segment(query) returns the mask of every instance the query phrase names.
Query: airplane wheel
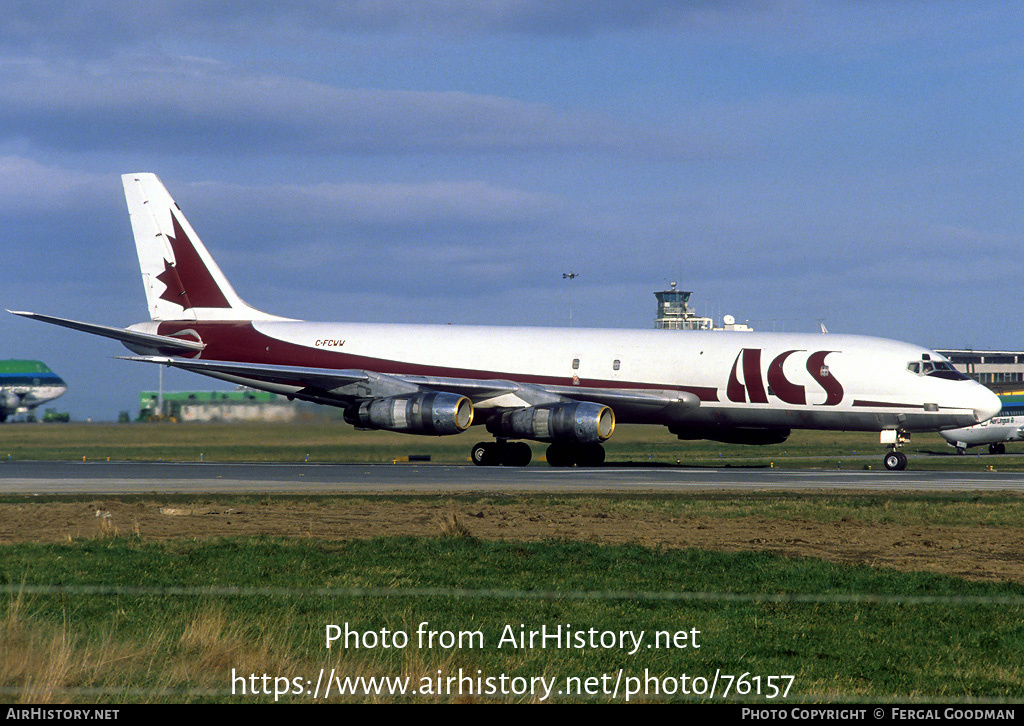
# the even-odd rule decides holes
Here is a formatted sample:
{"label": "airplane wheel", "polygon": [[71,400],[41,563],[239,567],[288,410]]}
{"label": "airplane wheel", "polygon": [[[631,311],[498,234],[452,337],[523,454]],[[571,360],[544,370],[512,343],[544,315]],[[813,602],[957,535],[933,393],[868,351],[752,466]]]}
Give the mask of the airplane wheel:
{"label": "airplane wheel", "polygon": [[605,451],[602,445],[598,444],[590,444],[579,447],[577,454],[577,466],[596,467],[603,465],[605,458]]}
{"label": "airplane wheel", "polygon": [[479,442],[471,449],[471,457],[474,464],[480,466],[498,466],[502,461],[502,456],[497,444],[492,442]]}
{"label": "airplane wheel", "polygon": [[887,469],[893,471],[900,471],[905,469],[907,465],[907,457],[903,454],[899,452],[891,452],[885,457],[884,462]]}
{"label": "airplane wheel", "polygon": [[548,446],[546,453],[547,462],[550,466],[557,467],[564,467],[573,466],[576,462],[575,453],[574,448],[564,444],[554,443]]}
{"label": "airplane wheel", "polygon": [[956,447],[956,454],[961,456],[966,454],[966,449],[962,447]]}
{"label": "airplane wheel", "polygon": [[502,454],[502,465],[507,466],[523,467],[528,465],[532,459],[532,450],[528,444],[521,442],[515,442],[503,446],[504,450]]}
{"label": "airplane wheel", "polygon": [[997,455],[1005,453],[1005,445],[1001,443],[995,443],[989,445],[989,453],[993,455]]}

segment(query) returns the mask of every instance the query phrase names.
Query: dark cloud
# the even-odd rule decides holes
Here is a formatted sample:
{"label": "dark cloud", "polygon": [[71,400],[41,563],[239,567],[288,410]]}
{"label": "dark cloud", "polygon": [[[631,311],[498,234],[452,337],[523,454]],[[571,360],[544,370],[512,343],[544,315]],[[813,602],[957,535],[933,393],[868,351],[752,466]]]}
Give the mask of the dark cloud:
{"label": "dark cloud", "polygon": [[224,63],[191,58],[130,58],[88,63],[34,59],[8,59],[0,63],[0,136],[26,138],[41,146],[104,149],[174,150],[183,153],[349,153],[400,154],[414,152],[458,152],[599,150],[681,155],[698,153],[694,145],[670,130],[639,128],[584,111],[562,111],[547,105],[510,98],[453,91],[417,91],[340,88],[304,79],[245,72]]}
{"label": "dark cloud", "polygon": [[406,33],[454,36],[469,34],[510,34],[575,35],[673,27],[693,27],[720,22],[724,18],[768,15],[777,3],[759,4],[726,0],[654,0],[626,4],[615,0],[451,0],[440,2],[433,0],[353,0],[348,2],[287,0],[255,2],[166,0],[139,2],[132,0],[68,0],[42,3],[29,0],[12,0],[5,5],[0,27],[0,45],[13,50],[61,49],[65,52],[92,54],[184,36],[194,41],[239,42],[256,39],[292,42],[302,37],[349,32],[381,34]]}

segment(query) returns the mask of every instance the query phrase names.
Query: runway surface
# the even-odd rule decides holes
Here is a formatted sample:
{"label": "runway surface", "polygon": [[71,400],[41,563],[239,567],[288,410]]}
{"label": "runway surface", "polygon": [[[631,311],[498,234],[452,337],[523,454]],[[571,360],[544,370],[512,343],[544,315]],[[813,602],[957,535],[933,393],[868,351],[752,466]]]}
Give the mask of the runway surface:
{"label": "runway surface", "polygon": [[860,470],[790,470],[757,468],[610,467],[595,469],[562,469],[546,467],[490,468],[428,464],[379,464],[375,465],[63,462],[9,462],[0,463],[0,494],[59,495],[87,494],[98,495],[163,493],[304,493],[327,494],[481,493],[659,493],[829,490],[942,492],[963,491],[994,492],[1024,492],[1024,472],[960,472]]}

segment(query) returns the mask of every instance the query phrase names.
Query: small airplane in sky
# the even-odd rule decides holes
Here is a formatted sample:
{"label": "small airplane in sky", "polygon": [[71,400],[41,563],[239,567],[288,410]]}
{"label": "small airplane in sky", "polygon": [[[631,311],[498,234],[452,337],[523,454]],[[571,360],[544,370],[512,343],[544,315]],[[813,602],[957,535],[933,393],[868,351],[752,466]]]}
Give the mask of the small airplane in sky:
{"label": "small airplane in sky", "polygon": [[988,444],[990,454],[1005,454],[1005,443],[1024,440],[1024,391],[1017,391],[998,394],[1001,404],[1001,411],[989,420],[969,427],[940,431],[940,435],[952,446],[956,448],[958,454],[964,454],[968,448]]}
{"label": "small airplane in sky", "polygon": [[746,444],[775,444],[785,441],[792,429],[875,431],[889,449],[884,465],[895,470],[906,468],[907,457],[899,450],[911,433],[969,426],[988,419],[999,410],[999,400],[988,389],[960,374],[944,357],[928,349],[890,340],[861,336],[713,331],[637,330],[306,322],[272,315],[249,306],[236,293],[160,180],[151,172],[122,175],[151,320],[122,329],[29,312],[13,312],[21,316],[119,340],[145,362],[167,365],[298,399],[344,408],[345,420],[358,427],[428,435],[458,434],[477,423],[494,438],[472,446],[471,460],[478,465],[526,466],[533,455],[527,440],[547,443],[546,460],[551,466],[600,465],[606,456],[603,445],[620,422],[663,426],[682,440],[703,439]]}
{"label": "small airplane in sky", "polygon": [[37,407],[64,394],[67,390],[66,383],[41,361],[31,360],[8,359],[0,361],[0,423],[11,416],[30,412]]}

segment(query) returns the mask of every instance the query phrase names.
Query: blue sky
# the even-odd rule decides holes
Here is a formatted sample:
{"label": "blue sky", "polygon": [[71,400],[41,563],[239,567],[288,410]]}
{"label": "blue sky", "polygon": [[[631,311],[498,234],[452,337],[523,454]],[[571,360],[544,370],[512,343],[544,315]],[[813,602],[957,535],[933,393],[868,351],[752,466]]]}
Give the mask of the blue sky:
{"label": "blue sky", "polygon": [[[303,319],[564,325],[569,321],[569,270],[580,274],[572,283],[573,321],[578,326],[644,328],[653,326],[655,291],[676,280],[704,315],[731,314],[761,330],[829,331],[887,336],[932,347],[1023,348],[1018,322],[1021,295],[1024,11],[1018,2],[688,1],[638,3],[521,0],[360,2],[13,2],[0,19],[0,221],[3,227],[0,305],[121,326],[144,320],[146,311],[119,174],[150,170],[161,177],[240,294],[255,307]],[[0,357],[42,358],[72,386],[59,405],[77,419],[109,420],[136,407],[138,391],[156,386],[152,367],[112,360],[120,345],[2,314]],[[166,380],[169,388],[209,388],[208,380],[174,371]]]}

